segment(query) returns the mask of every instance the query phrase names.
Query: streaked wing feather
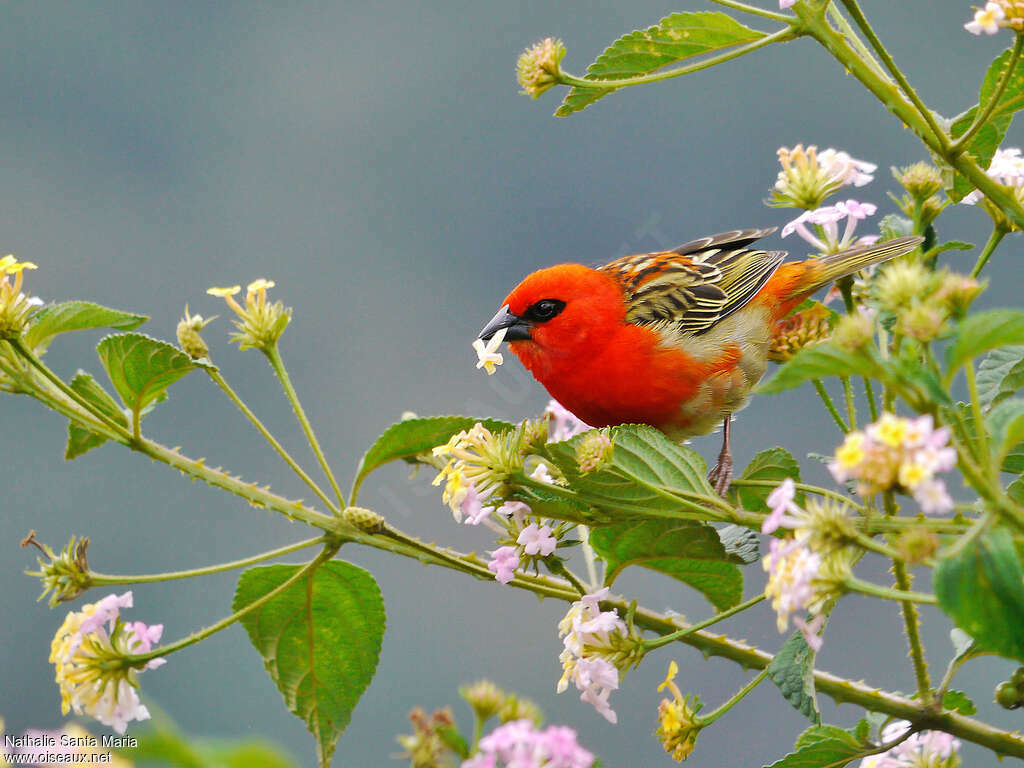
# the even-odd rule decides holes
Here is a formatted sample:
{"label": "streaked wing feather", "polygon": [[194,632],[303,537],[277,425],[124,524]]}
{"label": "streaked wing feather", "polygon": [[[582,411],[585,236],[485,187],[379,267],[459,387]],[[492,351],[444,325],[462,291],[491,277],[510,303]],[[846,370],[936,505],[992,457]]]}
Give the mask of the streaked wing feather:
{"label": "streaked wing feather", "polygon": [[750,229],[720,234],[692,241],[673,251],[631,255],[615,260],[599,269],[614,275],[622,285],[627,303],[627,321],[640,325],[669,322],[676,324],[681,332],[696,335],[708,330],[718,321],[739,309],[751,300],[773,274],[785,256],[785,252],[749,251],[742,246],[774,231]]}

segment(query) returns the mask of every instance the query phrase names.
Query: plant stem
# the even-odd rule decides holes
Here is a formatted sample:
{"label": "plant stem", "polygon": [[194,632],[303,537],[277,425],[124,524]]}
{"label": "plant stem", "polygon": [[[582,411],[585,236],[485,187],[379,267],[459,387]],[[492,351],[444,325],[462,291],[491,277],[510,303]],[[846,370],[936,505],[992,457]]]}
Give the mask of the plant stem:
{"label": "plant stem", "polygon": [[768,669],[763,669],[732,697],[727,701],[710,713],[696,718],[697,723],[705,727],[711,724],[727,712],[760,684],[768,676]]}
{"label": "plant stem", "polygon": [[991,116],[1001,99],[1013,75],[1014,70],[1019,59],[1024,41],[1024,35],[1018,32],[1016,36],[1010,59],[1005,70],[1001,72],[995,89],[985,105],[980,108],[971,124],[965,132],[958,137],[951,147],[951,151],[959,153],[965,151],[971,140],[983,127]]}
{"label": "plant stem", "polygon": [[[918,689],[918,697],[926,705],[930,705],[932,700],[931,684],[919,631],[919,615],[915,605],[910,599],[903,599],[900,604]],[[897,589],[903,592],[910,592],[910,580],[903,562],[898,559],[892,559],[892,571],[895,577]],[[883,495],[884,510],[887,516],[894,517],[897,512],[892,490],[886,490]]]}
{"label": "plant stem", "polygon": [[857,429],[857,417],[854,399],[854,394],[851,382],[849,376],[842,376],[841,379],[843,388],[847,413],[847,420],[851,431]]}
{"label": "plant stem", "polygon": [[614,79],[604,79],[582,78],[562,71],[559,75],[559,80],[562,84],[585,89],[613,89],[656,82],[673,78],[699,71],[740,57],[776,42],[784,42],[799,36],[790,26],[771,34],[767,35],[752,42],[713,57],[705,58],[695,63],[686,66],[634,77]]}
{"label": "plant stem", "polygon": [[137,575],[110,575],[89,571],[88,576],[90,586],[101,586],[146,583],[176,580],[208,575],[235,569],[278,557],[318,544],[325,544],[327,540],[321,536],[290,544],[273,550],[235,561],[195,569],[155,574]]}
{"label": "plant stem", "polygon": [[267,593],[241,609],[210,626],[173,643],[159,647],[147,653],[128,656],[133,666],[139,666],[153,659],[163,657],[188,647],[224,629],[278,596],[297,582],[314,571],[323,563],[332,558],[338,549],[338,545],[331,545],[326,547],[316,558],[298,569],[294,575]]}
{"label": "plant stem", "polygon": [[828,393],[821,379],[815,378],[812,382],[816,391],[824,404],[828,412],[844,434],[848,433],[850,429],[844,421],[838,411],[831,397]]}
{"label": "plant stem", "polygon": [[945,132],[940,128],[931,111],[923,102],[894,61],[870,25],[859,6],[856,0],[841,0],[851,17],[860,29],[887,69],[929,127],[937,144],[948,149],[949,145],[949,139]]}
{"label": "plant stem", "polygon": [[929,604],[937,604],[937,599],[935,595],[910,591],[898,590],[877,585],[851,576],[843,584],[849,590],[858,593],[883,599]]}
{"label": "plant stem", "polygon": [[14,337],[7,340],[17,353],[30,363],[34,367],[64,395],[92,416],[114,434],[121,436],[119,440],[124,441],[129,435],[125,427],[115,422],[97,407],[72,389],[40,360],[36,356],[33,352],[26,347],[20,337]]}
{"label": "plant stem", "polygon": [[680,640],[689,635],[730,617],[749,608],[765,599],[765,595],[761,593],[733,607],[719,613],[707,619],[679,630],[648,640],[643,640],[643,650],[645,654],[649,651]]}
{"label": "plant stem", "polygon": [[206,370],[210,377],[250,421],[288,465],[324,503],[326,507],[336,514],[339,514],[339,509],[327,496],[269,431],[261,421],[248,407],[235,392],[216,368],[206,368]]}
{"label": "plant stem", "polygon": [[590,527],[583,524],[578,524],[577,529],[581,539],[581,547],[585,560],[590,589],[597,589],[600,583],[597,572],[596,563],[596,554],[589,541]]}
{"label": "plant stem", "polygon": [[764,9],[734,0],[709,0],[712,2],[736,10],[783,23],[792,23],[796,18]]}
{"label": "plant stem", "polygon": [[276,343],[266,348],[262,349],[281,383],[287,397],[306,435],[307,439],[334,491],[340,508],[346,507],[344,497],[338,485],[328,462],[315,435],[313,428],[304,411],[285,367]]}
{"label": "plant stem", "polygon": [[996,225],[978,258],[970,274],[970,277],[977,278],[994,251],[1008,231],[1000,225]]}
{"label": "plant stem", "polygon": [[868,404],[871,421],[874,422],[878,420],[878,410],[872,382],[870,378],[864,376],[865,393]]}
{"label": "plant stem", "polygon": [[964,370],[971,402],[971,407],[977,446],[977,457],[979,461],[979,468],[985,481],[989,481],[991,474],[989,470],[991,463],[987,432],[983,418],[975,374],[973,360],[968,360],[964,366]]}

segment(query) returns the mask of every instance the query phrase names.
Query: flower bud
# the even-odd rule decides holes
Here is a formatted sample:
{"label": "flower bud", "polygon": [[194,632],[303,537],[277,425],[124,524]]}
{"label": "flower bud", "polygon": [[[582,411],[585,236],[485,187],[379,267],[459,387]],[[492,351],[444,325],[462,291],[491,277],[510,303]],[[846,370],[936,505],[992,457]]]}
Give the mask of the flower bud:
{"label": "flower bud", "polygon": [[874,338],[874,330],[872,318],[866,314],[858,312],[853,314],[845,315],[840,318],[833,333],[833,341],[842,348],[852,352],[860,350],[872,343]]}
{"label": "flower bud", "polygon": [[183,351],[190,355],[193,359],[208,358],[209,354],[208,348],[199,332],[217,316],[205,319],[200,315],[190,316],[188,305],[186,305],[184,315],[177,326],[176,333],[179,345]]}
{"label": "flower bud", "polygon": [[517,79],[525,94],[535,99],[561,81],[560,62],[567,51],[561,40],[549,37],[525,50],[517,60]]}
{"label": "flower bud", "polygon": [[532,721],[538,728],[543,722],[543,715],[539,707],[529,699],[512,694],[507,694],[497,714],[502,723],[525,719]]}
{"label": "flower bud", "polygon": [[375,533],[380,532],[385,522],[384,517],[368,509],[354,506],[349,506],[343,510],[342,517],[345,521],[362,531],[369,533]]}
{"label": "flower bud", "polygon": [[940,171],[934,166],[924,161],[900,168],[892,168],[893,176],[907,191],[914,200],[922,202],[935,195],[942,189],[942,180]]}
{"label": "flower bud", "polygon": [[915,566],[933,557],[938,547],[938,537],[931,531],[925,527],[908,528],[901,533],[896,543],[897,549],[908,566]]}
{"label": "flower bud", "polygon": [[986,287],[985,283],[980,283],[974,278],[958,273],[945,272],[940,275],[940,281],[938,289],[935,294],[935,299],[945,304],[946,311],[950,316],[958,318],[963,316],[971,304]]}
{"label": "flower bud", "polygon": [[944,315],[934,303],[916,301],[898,315],[897,330],[901,333],[924,343],[930,343],[942,333],[944,326]]}
{"label": "flower bud", "polygon": [[613,451],[613,444],[607,433],[599,430],[594,430],[582,438],[576,447],[575,458],[580,473],[585,474],[596,470],[610,463]]}
{"label": "flower bud", "polygon": [[479,721],[483,722],[496,715],[502,709],[506,697],[504,691],[488,680],[481,680],[466,686],[460,687],[459,692],[473,710]]}
{"label": "flower bud", "polygon": [[27,573],[41,579],[44,588],[39,601],[51,592],[48,604],[52,607],[75,599],[93,585],[86,556],[90,540],[86,537],[77,540],[73,536],[59,555],[55,554],[48,545],[42,544],[35,539],[35,533],[33,530],[21,543],[21,547],[35,545],[47,558],[37,558],[40,570],[36,572]]}
{"label": "flower bud", "polygon": [[875,294],[881,307],[886,310],[895,313],[911,304],[914,299],[929,295],[933,289],[933,277],[925,267],[915,262],[902,260],[890,264],[882,271],[875,283]]}

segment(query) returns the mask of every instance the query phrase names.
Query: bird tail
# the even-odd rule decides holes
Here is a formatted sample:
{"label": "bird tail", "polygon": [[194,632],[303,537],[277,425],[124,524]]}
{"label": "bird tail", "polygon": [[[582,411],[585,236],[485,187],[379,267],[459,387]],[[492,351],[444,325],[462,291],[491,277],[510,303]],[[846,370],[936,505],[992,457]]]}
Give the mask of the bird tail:
{"label": "bird tail", "polygon": [[759,294],[771,308],[774,321],[784,317],[807,297],[823,287],[869,266],[892,259],[910,252],[922,242],[924,238],[917,236],[908,236],[887,241],[876,245],[860,246],[839,253],[781,265]]}
{"label": "bird tail", "polygon": [[812,286],[802,286],[802,293],[812,292],[833,282],[868,267],[911,252],[925,239],[919,236],[906,236],[887,241],[879,244],[856,247],[839,253],[817,258],[812,273],[814,282]]}

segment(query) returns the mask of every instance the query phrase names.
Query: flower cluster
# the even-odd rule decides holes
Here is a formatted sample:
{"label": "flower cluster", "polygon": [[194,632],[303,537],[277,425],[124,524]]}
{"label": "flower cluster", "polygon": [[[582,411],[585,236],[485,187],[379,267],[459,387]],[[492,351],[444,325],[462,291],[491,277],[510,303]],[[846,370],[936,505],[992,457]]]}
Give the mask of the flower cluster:
{"label": "flower cluster", "polygon": [[605,587],[575,601],[557,627],[564,646],[559,658],[563,667],[563,674],[557,685],[557,693],[565,692],[571,679],[581,694],[581,700],[590,704],[611,723],[617,722],[617,716],[608,703],[610,693],[619,687],[619,669],[609,660],[618,656],[625,645],[626,626],[615,611],[600,611],[599,603],[609,595],[609,588]]}
{"label": "flower cluster", "polygon": [[[912,734],[895,746],[883,753],[864,758],[860,764],[860,768],[959,768],[961,762],[958,752],[960,748],[960,741],[949,734],[939,731],[924,731]],[[908,721],[900,720],[891,723],[884,727],[881,734],[882,743],[887,743],[902,738],[912,726]]]}
{"label": "flower cluster", "polygon": [[121,734],[125,733],[129,721],[149,719],[150,715],[146,707],[139,701],[137,677],[139,671],[155,668],[165,663],[165,659],[153,659],[137,670],[126,657],[135,654],[148,653],[161,637],[163,626],[123,621],[120,617],[120,609],[132,607],[132,595],[130,591],[119,596],[112,594],[96,603],[83,606],[81,611],[69,613],[53,639],[50,658],[56,669],[56,679],[62,694],[62,712],[66,715],[71,708],[78,714],[87,714]]}
{"label": "flower cluster", "polygon": [[30,297],[22,291],[24,271],[37,269],[36,265],[30,262],[17,262],[12,254],[0,258],[0,337],[21,335],[35,308],[43,304],[42,300],[37,297]]}
{"label": "flower cluster", "polygon": [[769,553],[762,561],[763,567],[770,574],[764,595],[772,600],[772,605],[777,615],[777,625],[780,633],[787,631],[791,614],[806,611],[817,614],[810,621],[794,616],[794,623],[802,633],[810,648],[820,650],[822,640],[818,634],[825,617],[820,613],[825,601],[824,596],[816,587],[822,570],[822,558],[808,547],[795,539],[786,540],[772,539]]}
{"label": "flower cluster", "polygon": [[453,435],[448,442],[433,449],[433,457],[448,461],[433,482],[435,486],[445,482],[443,501],[449,505],[456,520],[460,521],[464,518],[476,525],[493,510],[482,503],[492,496],[500,495],[509,474],[523,466],[522,430],[512,430],[495,434],[478,422],[472,428]]}
{"label": "flower cluster", "polygon": [[935,166],[925,162],[919,162],[904,167],[891,169],[894,177],[907,192],[899,198],[894,198],[904,214],[923,229],[933,222],[949,203],[938,195],[943,185],[940,171]]}
{"label": "flower cluster", "polygon": [[880,271],[871,288],[871,292],[879,309],[896,317],[896,332],[925,343],[931,342],[944,332],[948,318],[962,318],[970,305],[984,288],[975,278],[943,270],[935,272],[914,261],[900,260],[887,265]]}
{"label": "flower cluster", "polygon": [[[870,203],[861,203],[852,199],[843,202],[806,211],[783,227],[781,234],[784,238],[795,232],[824,255],[837,253],[858,245],[869,245],[875,242],[878,238],[872,235],[855,238],[854,233],[858,223],[877,212],[876,206]],[[846,221],[841,237],[839,233],[839,222]],[[808,225],[816,225],[813,233]]]}
{"label": "flower cluster", "polygon": [[678,671],[678,664],[671,660],[666,678],[658,687],[659,692],[668,688],[673,695],[673,699],[664,699],[660,702],[658,710],[658,726],[655,731],[655,736],[662,744],[668,754],[677,762],[685,760],[694,749],[698,735],[703,726],[698,715],[703,705],[696,695],[684,696],[673,681]]}
{"label": "flower cluster", "polygon": [[408,716],[413,728],[413,734],[398,735],[396,739],[404,751],[399,757],[410,761],[412,766],[438,766],[438,768],[452,768],[453,764],[448,758],[450,748],[444,737],[445,733],[455,728],[455,721],[451,711],[447,708],[436,710],[428,717],[425,711],[420,707],[415,707]]}
{"label": "flower cluster", "polygon": [[886,412],[879,420],[865,429],[849,432],[828,468],[837,482],[856,480],[858,492],[867,496],[890,488],[911,493],[925,514],[941,514],[952,510],[953,504],[942,479],[935,477],[937,473],[950,471],[956,463],[956,451],[949,446],[950,432],[946,427],[934,428],[931,415],[908,420]]}
{"label": "flower cluster", "polygon": [[281,301],[270,303],[267,299],[266,290],[275,286],[273,281],[260,278],[248,284],[244,308],[233,297],[241,290],[239,285],[228,287],[214,287],[207,290],[208,294],[224,298],[230,308],[239,316],[239,320],[233,321],[238,331],[231,336],[231,340],[238,342],[241,350],[253,348],[268,350],[274,346],[289,324],[292,310],[284,307]]}
{"label": "flower cluster", "polygon": [[540,731],[529,718],[505,723],[480,740],[478,753],[462,763],[461,768],[592,768],[595,756],[578,744],[576,731],[566,726],[550,726]]}
{"label": "flower cluster", "polygon": [[831,335],[835,314],[819,302],[813,302],[807,307],[795,311],[777,323],[773,330],[768,356],[770,360],[781,363],[787,361],[803,348],[827,340]]}
{"label": "flower cluster", "polygon": [[782,169],[779,173],[768,204],[777,207],[792,207],[814,210],[819,208],[827,197],[847,185],[862,186],[872,181],[876,165],[852,158],[849,154],[830,148],[818,153],[816,145],[809,145],[806,149],[799,144],[792,148],[783,147],[778,150],[778,156]]}
{"label": "flower cluster", "polygon": [[772,533],[781,527],[794,531],[795,539],[807,545],[815,552],[823,556],[828,556],[846,546],[854,536],[854,528],[848,505],[831,501],[808,498],[803,509],[795,503],[796,495],[795,483],[792,478],[787,478],[766,498],[771,514],[762,522],[762,533]]}
{"label": "flower cluster", "polygon": [[[1021,148],[1000,149],[995,151],[986,172],[989,177],[1000,183],[1014,188],[1016,196],[1021,197],[1024,193],[1024,160],[1021,156]],[[981,192],[975,189],[964,197],[961,202],[971,205],[978,203],[984,199]]]}
{"label": "flower cluster", "polygon": [[549,442],[555,442],[564,441],[594,428],[578,418],[553,398],[548,404],[543,415],[549,426]]}
{"label": "flower cluster", "polygon": [[984,33],[990,35],[996,34],[1000,28],[1010,28],[1020,33],[1024,28],[1024,3],[1019,0],[998,0],[985,3],[985,7],[975,10],[974,18],[963,26],[975,36]]}
{"label": "flower cluster", "polygon": [[560,62],[567,52],[561,40],[549,37],[525,50],[517,60],[517,80],[524,93],[535,99],[561,81]]}

